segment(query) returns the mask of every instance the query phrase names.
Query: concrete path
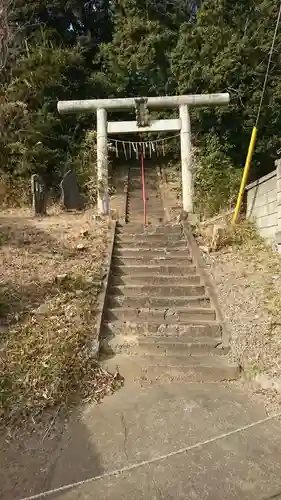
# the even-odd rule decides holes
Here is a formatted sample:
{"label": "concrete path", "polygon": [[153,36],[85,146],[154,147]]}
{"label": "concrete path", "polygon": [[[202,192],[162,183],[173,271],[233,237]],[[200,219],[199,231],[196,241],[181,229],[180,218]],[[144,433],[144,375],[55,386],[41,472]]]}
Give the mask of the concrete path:
{"label": "concrete path", "polygon": [[[126,383],[124,388],[114,395],[106,398],[100,406],[91,405],[84,410],[80,419],[75,418],[64,437],[60,453],[48,488],[54,488],[85,479],[178,450],[267,417],[263,403],[231,384],[193,384],[174,382],[164,384],[132,381]],[[281,499],[281,426],[279,421],[273,420],[210,444],[113,477],[101,479],[53,496],[61,500],[87,499],[104,500],[176,499],[213,500],[223,499],[256,500]]]}

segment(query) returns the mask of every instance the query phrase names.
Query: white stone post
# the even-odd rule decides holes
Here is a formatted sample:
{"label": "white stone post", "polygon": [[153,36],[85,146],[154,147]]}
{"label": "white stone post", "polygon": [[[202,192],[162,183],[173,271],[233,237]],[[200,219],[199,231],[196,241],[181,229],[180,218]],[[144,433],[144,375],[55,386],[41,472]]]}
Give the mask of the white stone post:
{"label": "white stone post", "polygon": [[189,213],[193,213],[193,190],[192,167],[192,155],[191,134],[191,130],[189,110],[187,105],[180,105],[179,108],[181,123],[181,154],[182,176],[182,187],[183,207],[183,211]]}
{"label": "white stone post", "polygon": [[98,201],[97,199],[98,214],[108,215],[109,211],[108,184],[108,162],[107,139],[107,111],[103,108],[98,108],[97,111],[97,170],[98,192]]}

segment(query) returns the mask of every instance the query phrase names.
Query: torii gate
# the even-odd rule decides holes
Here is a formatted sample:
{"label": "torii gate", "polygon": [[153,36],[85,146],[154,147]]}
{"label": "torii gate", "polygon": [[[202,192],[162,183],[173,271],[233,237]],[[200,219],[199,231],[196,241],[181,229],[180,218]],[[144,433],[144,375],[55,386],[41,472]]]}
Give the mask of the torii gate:
{"label": "torii gate", "polygon": [[[120,134],[136,132],[180,131],[182,179],[182,188],[183,210],[188,213],[193,213],[193,183],[192,176],[191,131],[189,107],[225,105],[229,103],[230,97],[228,93],[219,93],[217,94],[207,94],[137,98],[96,99],[69,101],[59,101],[57,107],[60,114],[96,111],[97,115],[97,167],[98,189],[98,214],[105,214],[108,210],[108,147],[107,134]],[[175,108],[179,108],[179,119],[149,120],[148,108]],[[107,110],[116,111],[136,108],[137,121],[107,122]]]}

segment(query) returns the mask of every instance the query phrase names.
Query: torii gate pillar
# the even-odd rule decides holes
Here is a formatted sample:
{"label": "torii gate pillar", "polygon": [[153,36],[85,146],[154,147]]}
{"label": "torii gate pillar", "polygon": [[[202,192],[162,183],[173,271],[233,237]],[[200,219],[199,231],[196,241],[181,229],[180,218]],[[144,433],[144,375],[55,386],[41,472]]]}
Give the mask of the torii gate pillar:
{"label": "torii gate pillar", "polygon": [[103,108],[98,108],[97,111],[97,171],[98,191],[98,195],[97,206],[99,214],[107,214],[109,209],[108,196],[108,158],[107,135],[107,111]]}
{"label": "torii gate pillar", "polygon": [[[107,133],[114,134],[166,131],[170,130],[180,130],[181,142],[182,189],[182,204],[184,212],[193,213],[193,187],[191,139],[191,130],[189,108],[193,106],[211,106],[224,105],[229,103],[230,98],[228,93],[221,94],[212,94],[169,96],[142,98],[95,99],[75,101],[62,101],[58,102],[58,110],[60,114],[90,111],[96,110],[97,114],[97,167],[98,189],[98,212],[101,214],[107,214],[109,209],[108,194],[108,176]],[[107,110],[114,111],[136,108],[139,101],[145,101],[146,108],[179,108],[179,119],[161,120],[151,120],[148,125],[143,126],[136,122],[107,122]]]}
{"label": "torii gate pillar", "polygon": [[181,123],[181,134],[180,138],[181,142],[181,162],[182,184],[183,211],[189,213],[193,213],[193,187],[192,164],[192,154],[191,131],[190,116],[188,106],[186,105],[181,105],[179,108]]}

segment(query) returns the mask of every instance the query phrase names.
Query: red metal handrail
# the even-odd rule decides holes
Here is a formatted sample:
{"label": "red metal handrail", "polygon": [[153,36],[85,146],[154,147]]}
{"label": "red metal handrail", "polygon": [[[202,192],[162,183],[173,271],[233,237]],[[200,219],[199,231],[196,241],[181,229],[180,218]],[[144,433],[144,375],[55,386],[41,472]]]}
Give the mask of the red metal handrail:
{"label": "red metal handrail", "polygon": [[141,169],[142,187],[142,193],[144,209],[144,225],[148,224],[147,223],[147,209],[145,183],[144,163],[144,155],[142,151],[141,154]]}

